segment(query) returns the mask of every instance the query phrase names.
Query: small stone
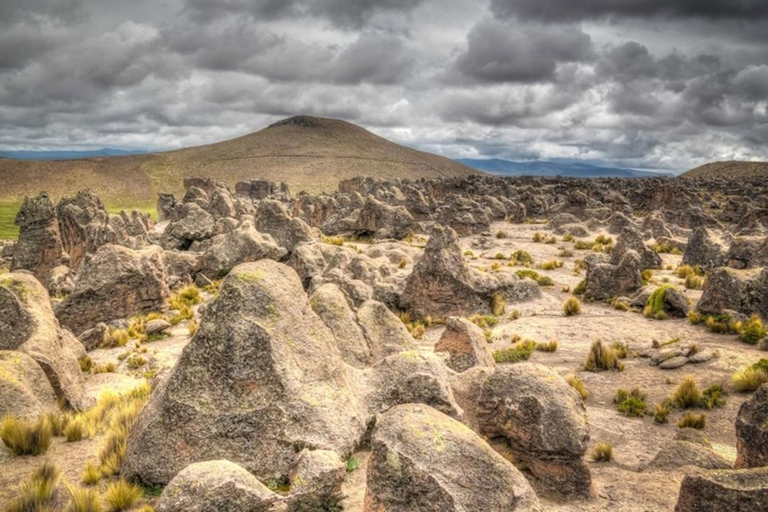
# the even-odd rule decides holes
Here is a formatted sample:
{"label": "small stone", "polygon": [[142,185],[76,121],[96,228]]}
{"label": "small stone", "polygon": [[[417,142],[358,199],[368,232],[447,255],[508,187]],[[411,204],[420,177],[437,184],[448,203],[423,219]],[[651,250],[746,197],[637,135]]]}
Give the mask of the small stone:
{"label": "small stone", "polygon": [[666,370],[679,368],[683,366],[688,363],[688,358],[684,356],[677,356],[679,357],[674,357],[670,359],[666,360],[659,364],[659,368]]}

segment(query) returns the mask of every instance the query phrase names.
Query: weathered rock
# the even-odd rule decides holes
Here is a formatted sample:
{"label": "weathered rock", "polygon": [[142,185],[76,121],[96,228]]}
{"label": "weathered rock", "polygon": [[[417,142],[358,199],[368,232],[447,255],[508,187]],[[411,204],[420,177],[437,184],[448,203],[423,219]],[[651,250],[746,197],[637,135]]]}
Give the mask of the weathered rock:
{"label": "weathered rock", "polygon": [[485,382],[478,403],[478,417],[480,433],[491,438],[499,438],[505,441],[514,455],[526,464],[534,475],[550,488],[566,495],[591,493],[591,476],[588,468],[582,459],[589,439],[589,427],[583,401],[564,379],[544,366],[531,363],[521,363],[516,365],[499,366]]}
{"label": "weathered rock", "polygon": [[211,278],[221,278],[238,264],[255,261],[266,258],[276,260],[282,260],[287,254],[286,249],[278,246],[270,235],[265,235],[256,230],[250,222],[245,222],[239,228],[232,232],[215,236],[211,241],[211,246],[203,253],[201,265],[203,272]]}
{"label": "weathered rock", "polygon": [[453,230],[435,224],[423,255],[416,264],[406,283],[402,298],[404,305],[417,317],[435,316],[440,317],[465,314],[469,311],[489,311],[491,299],[498,292],[508,303],[516,303],[539,296],[541,292],[536,284],[529,280],[521,280],[514,274],[492,274],[480,272],[469,267],[463,258],[458,242],[458,234]]}
{"label": "weathered rock", "polygon": [[165,488],[155,507],[156,512],[267,512],[277,511],[275,507],[282,499],[270,490],[242,467],[227,460],[210,460],[189,465],[177,474]]}
{"label": "weathered rock", "polygon": [[272,200],[262,200],[257,204],[256,209],[254,227],[261,233],[268,234],[272,236],[278,245],[284,248],[290,253],[298,243],[311,241],[313,239],[312,230],[303,220],[295,217],[291,217],[284,205],[278,201]]}
{"label": "weathered rock", "polygon": [[590,256],[585,260],[587,264],[585,296],[592,299],[601,300],[630,294],[638,290],[642,285],[642,264],[638,255],[634,250],[627,250],[616,266]]}
{"label": "weathered rock", "polygon": [[371,352],[364,334],[359,325],[355,314],[351,309],[344,294],[337,285],[330,283],[320,286],[310,297],[310,305],[314,311],[332,331],[341,355],[345,362],[357,368],[363,368],[371,364],[372,360]]}
{"label": "weathered rock", "polygon": [[55,393],[42,369],[35,360],[22,352],[16,351],[0,350],[0,418],[11,415],[29,420],[36,420],[39,416],[48,412],[54,412],[59,411]]}
{"label": "weathered rock", "polygon": [[683,255],[682,263],[688,265],[695,266],[697,265],[704,269],[709,270],[723,265],[726,260],[726,250],[723,246],[709,231],[706,227],[699,227],[694,230],[689,238],[685,251]]}
{"label": "weathered rock", "polygon": [[373,198],[369,198],[360,212],[358,221],[360,230],[373,236],[380,239],[387,238],[401,239],[411,234],[415,224],[414,218],[405,207],[401,206],[394,207],[381,202]]}
{"label": "weathered rock", "polygon": [[305,448],[299,455],[289,477],[290,489],[288,512],[301,512],[333,510],[343,498],[342,487],[346,474],[346,466],[336,452],[325,450],[309,450]]}
{"label": "weathered rock", "polygon": [[83,379],[78,359],[86,354],[81,343],[66,329],[61,329],[53,313],[48,294],[39,281],[29,274],[11,273],[0,278],[0,350],[15,350],[26,354],[36,361],[45,374],[58,399],[78,410],[83,410],[90,404],[83,391]]}
{"label": "weathered rock", "polygon": [[648,464],[645,469],[647,471],[667,471],[687,466],[691,466],[706,469],[727,469],[731,468],[731,464],[725,459],[713,451],[710,445],[704,445],[686,440],[674,439],[665,444],[657,454]]}
{"label": "weathered rock", "polygon": [[371,439],[372,453],[368,473],[364,512],[426,512],[430,511],[453,512],[484,511],[491,512],[514,511],[541,511],[537,497],[521,473],[505,459],[493,451],[478,435],[462,424],[425,405],[408,404],[393,408],[379,417]]}
{"label": "weathered rock", "polygon": [[725,470],[702,470],[687,474],[681,484],[677,503],[674,512],[762,512],[768,509],[768,468]]}
{"label": "weathered rock", "polygon": [[688,358],[684,356],[676,356],[678,357],[673,357],[665,360],[659,364],[659,368],[664,370],[675,369],[679,368],[683,366],[688,363]]}
{"label": "weathered rock", "polygon": [[78,337],[86,350],[89,351],[94,349],[100,346],[104,340],[109,330],[109,328],[106,323],[100,322],[96,326],[81,333]]}
{"label": "weathered rock", "polygon": [[198,331],[184,350],[180,359],[165,383],[156,390],[137,420],[130,437],[123,472],[128,477],[155,484],[167,483],[180,469],[193,462],[215,458],[226,458],[241,465],[263,480],[285,478],[294,464],[297,445],[332,450],[342,455],[350,454],[365,431],[365,417],[357,398],[349,388],[347,372],[330,330],[312,310],[296,273],[288,267],[269,259],[237,266],[224,280],[218,295],[207,307]]}
{"label": "weathered rock", "polygon": [[15,220],[15,224],[19,227],[19,238],[15,247],[11,267],[12,271],[23,269],[31,271],[43,284],[47,286],[51,270],[59,264],[63,254],[58,223],[53,205],[47,194],[44,192],[34,198],[25,198]]}
{"label": "weathered rock", "polygon": [[625,227],[621,232],[612,253],[610,262],[617,266],[625,254],[629,251],[635,251],[640,259],[640,264],[643,269],[661,268],[662,258],[654,251],[645,245],[642,235],[635,229],[631,227]]}
{"label": "weathered rock", "polygon": [[138,251],[115,245],[101,246],[84,267],[77,281],[75,289],[58,307],[56,313],[59,320],[62,324],[77,333],[83,332],[99,323],[140,314],[161,309],[170,294],[163,262],[163,252],[160,247],[152,246]]}
{"label": "weathered rock", "polygon": [[757,312],[764,318],[768,318],[768,294],[763,293],[768,285],[768,268],[747,270],[737,270],[721,267],[712,272],[707,280],[701,298],[695,307],[699,312],[710,314],[723,314],[728,310],[732,310],[747,316]]}
{"label": "weathered rock", "polygon": [[149,335],[161,333],[171,328],[171,324],[164,319],[155,319],[147,322],[145,326],[145,330],[147,335]]}
{"label": "weathered rock", "polygon": [[373,362],[378,361],[394,353],[415,348],[415,341],[401,320],[382,303],[372,300],[368,300],[361,305],[357,313],[358,321],[367,340]]}
{"label": "weathered rock", "polygon": [[473,323],[459,317],[449,317],[446,321],[446,327],[440,339],[434,348],[435,352],[447,352],[450,356],[448,366],[455,371],[462,372],[476,366],[495,367],[495,362],[485,347],[487,343],[483,331]]}
{"label": "weathered rock", "polygon": [[737,440],[737,458],[735,468],[750,468],[768,466],[768,384],[763,384],[752,396],[741,405],[735,424]]}
{"label": "weathered rock", "polygon": [[198,204],[194,202],[186,202],[176,208],[176,212],[177,220],[171,222],[165,229],[163,247],[170,249],[188,249],[193,242],[203,240],[214,235],[215,221],[214,217]]}

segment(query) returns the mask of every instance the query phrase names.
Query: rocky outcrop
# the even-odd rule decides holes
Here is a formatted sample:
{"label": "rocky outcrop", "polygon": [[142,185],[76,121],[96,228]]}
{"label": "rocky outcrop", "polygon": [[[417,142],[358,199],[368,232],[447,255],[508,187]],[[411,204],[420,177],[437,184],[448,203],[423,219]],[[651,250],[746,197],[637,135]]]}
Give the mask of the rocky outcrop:
{"label": "rocky outcrop", "polygon": [[411,234],[415,224],[414,218],[404,206],[391,206],[381,202],[373,198],[369,198],[360,212],[358,221],[359,225],[359,230],[376,238],[381,239],[389,238],[396,239],[401,239]]}
{"label": "rocky outcrop", "polygon": [[372,361],[378,361],[395,353],[415,348],[415,341],[401,320],[395,315],[381,302],[370,300],[362,304],[357,313],[358,322],[366,338],[371,353]]}
{"label": "rocky outcrop", "polygon": [[158,512],[278,512],[278,505],[282,500],[279,496],[270,490],[241,466],[227,460],[210,460],[189,465],[178,473],[166,486],[155,507]]}
{"label": "rocky outcrop", "polygon": [[470,268],[463,258],[458,242],[458,234],[452,229],[436,225],[431,232],[430,239],[421,258],[417,263],[407,281],[401,300],[403,306],[418,317],[441,317],[461,315],[474,311],[480,312],[489,311],[493,295],[498,293],[509,303],[516,303],[540,296],[540,291],[534,282],[527,280],[521,280],[514,274],[501,273],[497,274],[484,273]]}
{"label": "rocky outcrop", "polygon": [[93,327],[98,323],[128,317],[161,309],[170,294],[164,265],[162,249],[154,245],[138,251],[115,245],[105,245],[99,248],[83,269],[76,283],[75,289],[59,306],[56,311],[59,321],[77,334]]}
{"label": "rocky outcrop", "polygon": [[473,323],[459,317],[449,317],[446,321],[446,327],[440,339],[434,348],[434,352],[444,352],[449,354],[448,366],[456,372],[463,372],[473,367],[479,366],[494,367],[495,365],[492,357],[484,346],[488,344],[483,331]]}
{"label": "rocky outcrop", "polygon": [[618,296],[630,295],[642,287],[642,264],[640,258],[636,252],[628,249],[616,265],[606,262],[596,256],[589,255],[585,260],[587,267],[585,279],[585,296],[591,299],[602,300]]}
{"label": "rocky outcrop", "polygon": [[310,297],[310,304],[313,310],[324,322],[332,332],[341,355],[345,362],[357,368],[363,368],[369,366],[372,362],[371,350],[367,340],[344,294],[336,284],[328,283],[319,287]]}
{"label": "rocky outcrop", "polygon": [[589,440],[589,426],[583,401],[564,379],[551,370],[541,365],[530,363],[520,363],[515,365],[499,366],[484,383],[478,402],[477,415],[481,434],[504,442],[516,458],[524,462],[531,472],[549,488],[565,495],[585,495],[591,493],[591,478],[589,469],[582,459]]}
{"label": "rocky outcrop", "polygon": [[708,314],[722,314],[730,310],[749,316],[754,313],[758,313],[764,318],[768,318],[768,296],[763,292],[768,286],[768,268],[745,270],[737,270],[721,267],[712,272],[707,280],[701,297],[696,306],[697,311]]}
{"label": "rocky outcrop", "polygon": [[214,280],[223,277],[238,264],[256,261],[266,258],[276,260],[282,260],[287,254],[286,249],[277,245],[271,236],[263,234],[256,230],[250,222],[246,221],[234,231],[213,237],[208,248],[204,252],[201,258],[201,269],[204,274]]}
{"label": "rocky outcrop", "polygon": [[125,476],[147,483],[165,484],[184,466],[203,460],[225,458],[241,465],[262,480],[286,478],[295,462],[297,445],[336,451],[340,455],[350,454],[365,432],[365,416],[356,396],[350,389],[348,376],[331,331],[312,310],[297,274],[285,265],[269,260],[238,265],[224,280],[216,299],[208,305],[199,328],[166,381],[152,395],[148,404],[138,418],[130,436],[123,471]]}
{"label": "rocky outcrop", "polygon": [[13,416],[30,420],[36,420],[40,415],[50,412],[55,412],[59,411],[56,399],[56,395],[45,374],[36,361],[23,352],[16,351],[0,350],[0,417]]}
{"label": "rocky outcrop", "polygon": [[751,468],[768,466],[768,384],[763,384],[752,396],[741,405],[735,424],[737,440],[737,458],[735,466],[739,468]]}
{"label": "rocky outcrop", "polygon": [[667,442],[647,465],[643,471],[668,471],[688,466],[706,469],[730,469],[732,464],[714,451],[710,442],[704,435],[693,429],[681,429],[676,433],[675,438]]}
{"label": "rocky outcrop", "polygon": [[364,512],[413,512],[439,510],[443,512],[485,511],[541,511],[537,497],[524,477],[515,467],[491,449],[480,437],[467,427],[431,408],[423,405],[406,404],[394,408],[379,416],[371,439],[372,453],[367,476],[367,487]]}
{"label": "rocky outcrop", "polygon": [[336,452],[325,450],[310,450],[305,448],[299,455],[297,460],[289,475],[290,493],[288,500],[290,512],[318,511],[333,510],[339,508],[339,502],[343,499],[342,487],[346,474],[346,466]]}
{"label": "rocky outcrop", "polygon": [[84,410],[90,403],[83,390],[83,379],[78,359],[86,354],[81,343],[67,329],[61,329],[53,313],[49,297],[44,287],[31,275],[19,273],[12,273],[0,277],[0,350],[18,351],[30,356],[40,366],[59,400],[76,410]]}
{"label": "rocky outcrop", "polygon": [[61,245],[61,238],[55,210],[51,201],[45,192],[34,198],[25,198],[15,220],[15,224],[19,227],[19,234],[18,241],[14,249],[11,270],[29,270],[46,286],[53,268],[60,264],[64,255]]}
{"label": "rocky outcrop", "polygon": [[624,227],[611,254],[610,264],[618,265],[624,256],[630,251],[634,251],[639,258],[641,269],[653,269],[660,268],[662,263],[661,257],[653,250],[646,246],[641,234],[635,229],[631,227]]}
{"label": "rocky outcrop", "polygon": [[768,467],[757,469],[727,470],[703,470],[687,474],[681,484],[677,503],[674,512],[720,512],[727,511],[750,512],[763,512],[768,505]]}
{"label": "rocky outcrop", "polygon": [[313,237],[312,229],[302,220],[291,216],[283,204],[274,200],[261,200],[256,206],[254,226],[258,232],[271,235],[278,245],[290,253],[298,243],[312,241]]}

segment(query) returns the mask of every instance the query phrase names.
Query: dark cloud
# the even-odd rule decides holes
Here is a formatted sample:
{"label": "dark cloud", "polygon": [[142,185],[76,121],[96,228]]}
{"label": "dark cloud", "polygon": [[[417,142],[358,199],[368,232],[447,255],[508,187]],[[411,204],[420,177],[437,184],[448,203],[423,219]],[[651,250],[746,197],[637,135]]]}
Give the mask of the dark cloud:
{"label": "dark cloud", "polygon": [[663,18],[705,18],[718,20],[725,19],[740,19],[747,20],[768,19],[768,3],[763,0],[591,0],[491,0],[491,12],[502,18],[517,16],[524,19],[532,19],[548,21],[567,21],[616,17]]}
{"label": "dark cloud", "polygon": [[0,4],[0,26],[9,25],[19,21],[26,21],[38,19],[43,17],[55,20],[70,21],[85,16],[85,12],[82,9],[82,0],[3,0]]}

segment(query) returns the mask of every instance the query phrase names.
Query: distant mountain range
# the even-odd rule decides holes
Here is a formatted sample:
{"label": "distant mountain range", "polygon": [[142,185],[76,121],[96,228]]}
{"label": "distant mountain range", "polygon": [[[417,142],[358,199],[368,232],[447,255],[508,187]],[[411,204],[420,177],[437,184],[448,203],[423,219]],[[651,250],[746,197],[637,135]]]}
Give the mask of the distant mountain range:
{"label": "distant mountain range", "polygon": [[670,176],[675,176],[671,173],[643,171],[623,168],[604,167],[583,163],[571,163],[540,161],[512,161],[497,159],[458,159],[457,161],[467,166],[493,174],[504,176],[531,176],[552,177],[557,176],[577,178],[601,178],[605,177],[634,178]]}
{"label": "distant mountain range", "polygon": [[66,160],[113,156],[124,156],[142,154],[147,152],[140,150],[133,150],[133,151],[110,148],[102,148],[95,150],[76,151],[70,150],[32,151],[0,151],[0,158],[5,158],[21,160],[39,160],[41,161]]}

